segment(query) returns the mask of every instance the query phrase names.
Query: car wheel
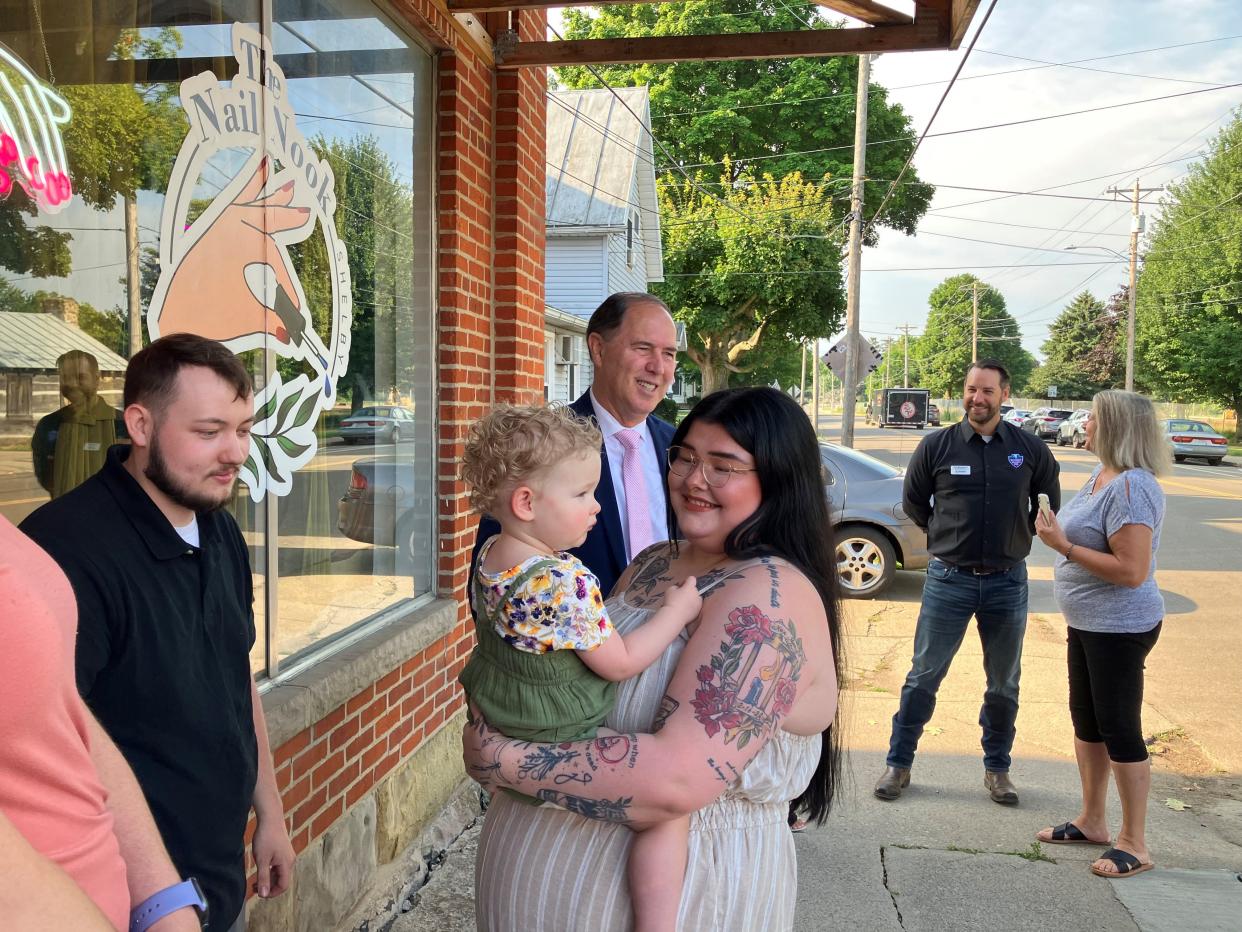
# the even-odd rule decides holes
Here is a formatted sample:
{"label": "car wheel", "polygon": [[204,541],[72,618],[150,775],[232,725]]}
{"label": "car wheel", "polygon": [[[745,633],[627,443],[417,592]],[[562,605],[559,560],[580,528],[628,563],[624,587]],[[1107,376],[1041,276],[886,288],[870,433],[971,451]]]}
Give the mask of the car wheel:
{"label": "car wheel", "polygon": [[1085,445],[1085,435],[1075,432],[1072,439],[1072,447],[1076,449],[1082,449]]}
{"label": "car wheel", "polygon": [[1184,463],[1186,459],[1185,455],[1175,454],[1174,459],[1176,463]]}
{"label": "car wheel", "polygon": [[891,584],[896,570],[896,555],[892,544],[883,533],[873,528],[855,525],[839,529],[836,548],[837,568],[842,595],[847,598],[871,598],[877,596]]}
{"label": "car wheel", "polygon": [[1212,466],[1220,466],[1223,461],[1223,457],[1219,458],[1211,458],[1207,459],[1208,464]]}

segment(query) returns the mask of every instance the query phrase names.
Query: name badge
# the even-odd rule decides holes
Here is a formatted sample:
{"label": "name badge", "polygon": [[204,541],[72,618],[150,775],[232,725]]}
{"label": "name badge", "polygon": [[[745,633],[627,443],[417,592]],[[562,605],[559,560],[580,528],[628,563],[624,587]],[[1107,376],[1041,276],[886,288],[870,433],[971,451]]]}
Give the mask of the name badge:
{"label": "name badge", "polygon": [[960,476],[969,476],[971,473],[971,465],[951,465],[951,475]]}
{"label": "name badge", "polygon": [[100,442],[84,442],[84,451],[89,452],[96,452],[100,450],[101,446]]}

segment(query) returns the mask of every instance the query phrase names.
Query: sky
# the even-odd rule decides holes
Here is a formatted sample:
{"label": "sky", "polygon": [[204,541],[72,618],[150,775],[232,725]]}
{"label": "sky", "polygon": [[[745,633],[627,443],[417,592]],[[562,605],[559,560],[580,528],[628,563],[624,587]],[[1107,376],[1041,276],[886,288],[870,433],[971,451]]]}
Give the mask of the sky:
{"label": "sky", "polygon": [[[1021,327],[1025,347],[1037,355],[1057,314],[1083,289],[1106,301],[1128,278],[1128,262],[1108,252],[1129,252],[1130,204],[1107,193],[1108,187],[1161,186],[1177,180],[1242,102],[1242,86],[1002,128],[936,137],[942,133],[1148,99],[1242,81],[1242,4],[1232,0],[1084,0],[1053,3],[999,0],[914,159],[919,178],[940,186],[914,237],[882,228],[878,247],[864,250],[860,294],[861,330],[877,345],[907,323],[917,336],[926,320],[928,293],[947,276],[970,271],[999,290]],[[908,113],[915,133],[922,133],[984,19],[989,0],[983,0],[959,49],[947,52],[891,53],[873,60],[871,82],[884,85]],[[1056,186],[1050,193],[1085,199],[1000,195],[951,189],[950,185],[1026,192]],[[912,12],[910,0],[886,0],[893,8]],[[1160,211],[1155,203],[1141,207],[1149,223]],[[1079,62],[1076,66],[1041,67],[1040,63]]]}
{"label": "sky", "polygon": [[[864,251],[860,317],[865,334],[881,339],[906,322],[919,329],[926,319],[929,290],[955,271],[885,272],[881,269],[938,266],[973,272],[999,290],[1022,328],[1024,346],[1037,354],[1056,315],[1083,289],[1106,301],[1128,278],[1128,264],[1109,254],[1112,249],[1128,255],[1131,208],[1127,200],[1112,202],[1108,187],[1162,186],[1178,180],[1242,103],[1242,88],[1235,87],[1010,127],[925,139],[914,160],[921,179],[934,183],[1030,192],[1056,185],[1052,193],[1104,199],[1095,201],[1023,196],[961,206],[996,195],[940,188],[915,237],[884,230],[879,247]],[[1148,99],[1242,81],[1242,4],[1229,0],[1191,0],[1177,3],[1134,0],[1040,3],[1000,0],[932,126],[936,133]],[[944,84],[898,89],[902,85],[948,80],[958,66],[989,5],[984,1],[961,48],[953,52],[888,54],[873,62],[872,80],[890,88],[921,133],[944,92]],[[1038,64],[1021,58],[1081,64],[997,74]],[[990,268],[984,266],[1095,262],[1097,266]],[[1149,225],[1161,208],[1141,206]],[[951,239],[947,236],[992,241],[995,245]]]}

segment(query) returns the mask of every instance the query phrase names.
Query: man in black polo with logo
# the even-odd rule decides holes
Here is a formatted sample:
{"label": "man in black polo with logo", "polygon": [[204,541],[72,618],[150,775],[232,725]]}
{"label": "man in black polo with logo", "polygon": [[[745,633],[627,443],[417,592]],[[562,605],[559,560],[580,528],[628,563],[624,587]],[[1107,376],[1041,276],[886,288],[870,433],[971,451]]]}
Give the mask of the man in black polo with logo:
{"label": "man in black polo with logo", "polygon": [[238,472],[248,455],[254,401],[248,374],[238,358],[220,343],[188,334],[176,334],[156,341],[130,359],[124,390],[124,416],[132,446],[112,446],[101,470],[78,487],[34,512],[21,527],[60,564],[73,585],[79,612],[76,669],[79,691],[132,767],[176,867],[184,877],[194,877],[206,895],[211,932],[244,928],[244,833],[252,805],[257,818],[252,850],[258,865],[257,893],[276,897],[289,886],[294,858],[277,789],[261,705],[250,670],[248,653],[255,639],[251,572],[246,544],[232,516],[221,507],[231,500]]}
{"label": "man in black polo with logo", "polygon": [[1048,495],[1053,511],[1060,509],[1059,466],[1043,441],[1002,421],[999,406],[1009,398],[1010,380],[1007,370],[994,359],[973,362],[964,380],[964,420],[925,437],[914,452],[905,477],[903,507],[914,521],[927,530],[930,559],[915,636],[912,666],[902,690],[899,709],[894,716],[886,769],[874,788],[877,798],[895,800],[909,783],[917,743],[934,710],[937,691],[974,616],[982,645],[987,685],[980,716],[986,787],[993,801],[1014,806],[1019,797],[1008,775],[1018,707],[1021,652],[1027,617],[1028,592],[1025,559],[1029,555],[1040,493]]}

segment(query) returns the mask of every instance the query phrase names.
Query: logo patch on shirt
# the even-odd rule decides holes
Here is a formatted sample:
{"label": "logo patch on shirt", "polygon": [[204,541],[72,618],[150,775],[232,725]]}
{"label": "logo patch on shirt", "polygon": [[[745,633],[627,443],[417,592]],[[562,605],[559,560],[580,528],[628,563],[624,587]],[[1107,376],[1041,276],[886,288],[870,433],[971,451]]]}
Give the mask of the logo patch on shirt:
{"label": "logo patch on shirt", "polygon": [[1024,461],[1024,456],[1019,453],[1010,453],[1007,458],[1010,465],[1016,469],[1021,467]]}

